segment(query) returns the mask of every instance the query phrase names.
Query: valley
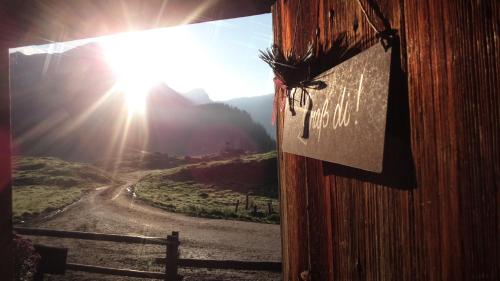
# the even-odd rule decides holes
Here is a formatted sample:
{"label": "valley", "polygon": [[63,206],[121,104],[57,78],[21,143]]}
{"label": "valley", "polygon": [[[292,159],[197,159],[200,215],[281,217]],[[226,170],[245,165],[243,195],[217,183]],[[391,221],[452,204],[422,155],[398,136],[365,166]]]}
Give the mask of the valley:
{"label": "valley", "polygon": [[[202,88],[181,94],[162,81],[149,85],[138,92],[123,86],[124,81],[109,64],[99,43],[90,43],[70,49],[63,53],[40,53],[28,55],[18,52],[10,54],[13,163],[13,221],[16,226],[99,233],[164,237],[174,231],[180,231],[180,256],[184,258],[248,261],[280,261],[280,212],[274,132],[270,125],[272,104],[268,102],[272,95],[258,96],[248,100],[212,101]],[[162,272],[165,267],[155,263],[154,259],[165,255],[164,247],[28,236],[37,244],[69,248],[68,262],[128,269]],[[280,280],[280,273],[227,270],[180,269],[186,280]],[[124,280],[120,277],[68,271],[64,276],[48,276],[47,280]],[[141,69],[129,69],[136,74],[140,77]]]}
{"label": "valley", "polygon": [[[31,183],[32,192],[28,197],[18,192],[28,187],[24,185],[14,187],[14,198],[18,198],[16,208],[22,210],[22,201],[43,198],[43,193],[38,194],[37,184],[29,181],[36,178],[43,187],[56,189],[61,197],[74,194],[73,188],[62,189],[65,184],[80,182],[84,188],[70,200],[60,202],[59,208],[51,206],[42,211],[19,217],[16,225],[65,230],[151,236],[164,236],[172,231],[179,231],[181,238],[181,257],[205,259],[227,259],[249,261],[280,261],[279,228],[279,210],[276,186],[272,184],[276,160],[275,152],[259,154],[246,154],[228,157],[214,155],[205,160],[201,158],[179,159],[176,167],[161,169],[141,169],[131,170],[129,166],[113,174],[94,166],[49,158],[19,158],[15,176],[16,185]],[[68,262],[152,271],[163,271],[162,267],[154,263],[154,258],[164,255],[164,247],[145,245],[141,246],[104,242],[38,237],[29,237],[36,243],[69,248]],[[226,270],[180,269],[186,280],[279,280],[280,275],[276,273]],[[121,280],[123,278],[69,271],[63,276],[49,276],[49,280]],[[247,193],[251,194],[251,204],[258,206],[258,211],[245,210],[244,202]],[[273,202],[273,214],[266,214],[268,201]],[[233,170],[232,177],[221,177],[228,169]],[[235,212],[234,200],[240,200],[239,212]],[[252,171],[247,177],[238,177],[245,171]],[[51,192],[49,198],[55,195]],[[51,178],[50,173],[56,175]]]}

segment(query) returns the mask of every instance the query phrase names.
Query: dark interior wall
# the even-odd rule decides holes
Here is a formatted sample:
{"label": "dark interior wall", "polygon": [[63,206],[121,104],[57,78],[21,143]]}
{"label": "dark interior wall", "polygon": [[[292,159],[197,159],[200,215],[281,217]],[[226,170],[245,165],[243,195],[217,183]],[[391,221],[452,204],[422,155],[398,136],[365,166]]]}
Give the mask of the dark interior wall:
{"label": "dark interior wall", "polygon": [[[273,8],[275,41],[286,50],[293,48],[299,55],[311,41],[327,50],[339,33],[346,32],[348,43],[360,42],[363,50],[374,44],[374,34],[361,10],[359,2],[364,6],[373,24],[381,31],[388,25],[398,31],[398,41],[395,45],[392,67],[384,161],[384,171],[380,174],[373,174],[354,169],[280,152],[280,185],[281,191],[284,280],[300,280],[307,270],[312,280],[499,280],[499,223],[500,147],[499,49],[499,1],[365,0],[356,1],[327,0],[279,0]],[[278,134],[279,144],[283,136]]]}
{"label": "dark interior wall", "polygon": [[10,244],[12,237],[12,196],[11,185],[10,130],[10,99],[8,94],[9,90],[9,64],[8,51],[6,41],[1,41],[0,46],[0,135],[0,249],[1,253],[0,258],[0,278],[10,278],[12,271],[12,254]]}
{"label": "dark interior wall", "polygon": [[11,178],[11,148],[10,143],[11,139],[10,132],[10,107],[9,84],[9,54],[8,49],[15,44],[22,30],[17,23],[14,16],[8,13],[0,7],[0,254],[0,280],[12,280],[13,256],[11,245],[12,235],[12,201]]}

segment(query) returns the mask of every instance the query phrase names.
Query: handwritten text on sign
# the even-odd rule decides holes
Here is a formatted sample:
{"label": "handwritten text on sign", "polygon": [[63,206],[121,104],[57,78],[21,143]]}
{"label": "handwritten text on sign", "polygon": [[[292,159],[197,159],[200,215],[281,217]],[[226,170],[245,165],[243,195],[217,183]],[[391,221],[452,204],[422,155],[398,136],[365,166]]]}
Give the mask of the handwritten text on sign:
{"label": "handwritten text on sign", "polygon": [[[319,90],[309,90],[310,97],[302,108],[295,102],[296,115],[292,116],[287,104],[283,137],[283,151],[375,172],[381,172],[382,168],[390,70],[391,50],[385,51],[381,44],[377,44],[364,52],[321,74],[316,78],[328,84],[326,88]],[[295,98],[300,97],[300,90],[295,89],[296,93]]]}

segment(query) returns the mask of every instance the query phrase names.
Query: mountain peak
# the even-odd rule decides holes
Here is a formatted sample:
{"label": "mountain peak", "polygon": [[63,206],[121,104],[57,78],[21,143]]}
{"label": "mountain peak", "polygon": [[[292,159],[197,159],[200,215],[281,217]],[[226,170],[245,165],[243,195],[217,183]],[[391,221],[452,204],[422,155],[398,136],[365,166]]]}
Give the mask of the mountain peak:
{"label": "mountain peak", "polygon": [[173,107],[171,106],[180,107],[192,106],[194,104],[190,100],[170,87],[164,83],[159,83],[150,90],[148,97],[149,108],[164,108],[167,106]]}
{"label": "mountain peak", "polygon": [[198,105],[210,103],[214,102],[210,99],[210,97],[209,96],[204,89],[200,88],[196,88],[182,94],[185,98],[189,99],[193,104]]}

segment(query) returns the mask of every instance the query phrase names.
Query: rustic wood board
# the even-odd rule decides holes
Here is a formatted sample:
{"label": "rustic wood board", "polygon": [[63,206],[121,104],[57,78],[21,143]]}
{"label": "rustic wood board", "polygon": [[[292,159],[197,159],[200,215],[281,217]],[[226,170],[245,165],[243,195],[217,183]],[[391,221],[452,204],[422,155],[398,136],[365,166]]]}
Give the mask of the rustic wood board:
{"label": "rustic wood board", "polygon": [[[393,133],[398,141],[409,145],[415,169],[415,185],[399,186],[366,180],[361,172],[355,171],[346,176],[322,161],[283,152],[284,115],[280,113],[278,131],[283,247],[283,280],[299,281],[302,272],[309,271],[312,280],[498,280],[500,276],[499,252],[500,182],[500,94],[500,43],[494,35],[499,33],[500,6],[498,1],[470,1],[360,0],[376,28],[383,29],[385,21],[398,31],[400,52],[393,51],[401,62],[392,66],[391,83],[400,84],[401,91],[391,91],[389,99],[387,126],[398,123]],[[322,0],[301,1],[297,0],[279,0],[273,9],[274,41],[286,51],[293,49],[300,54],[304,52],[310,42],[316,42],[327,51],[340,33],[346,32],[349,43],[362,42],[363,50],[372,45],[375,35],[361,11],[358,1]]]}

